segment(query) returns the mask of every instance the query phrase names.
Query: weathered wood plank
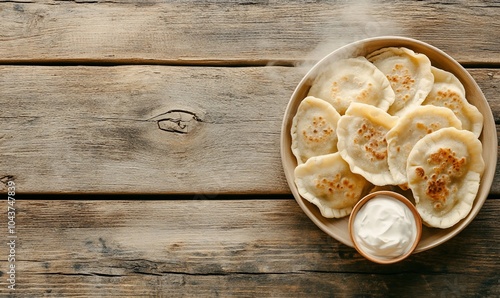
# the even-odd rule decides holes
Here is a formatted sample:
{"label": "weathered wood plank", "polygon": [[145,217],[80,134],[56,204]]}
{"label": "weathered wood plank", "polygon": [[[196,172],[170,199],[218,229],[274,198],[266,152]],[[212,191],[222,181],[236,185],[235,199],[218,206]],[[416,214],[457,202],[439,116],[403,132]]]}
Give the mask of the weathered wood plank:
{"label": "weathered wood plank", "polygon": [[500,31],[500,9],[496,1],[459,1],[450,6],[448,1],[323,1],[319,2],[303,1],[286,2],[276,1],[148,1],[133,2],[124,1],[37,1],[31,4],[20,1],[8,1],[0,4],[0,63],[27,62],[81,62],[110,61],[116,63],[266,63],[270,61],[297,61],[305,59],[317,59],[341,45],[362,38],[384,35],[401,35],[416,38],[439,47],[463,63],[500,63],[499,49]]}
{"label": "weathered wood plank", "polygon": [[10,175],[17,181],[19,192],[123,192],[152,193],[171,192],[180,193],[285,192],[285,184],[279,153],[280,127],[285,108],[294,86],[302,76],[293,68],[197,68],[150,66],[113,67],[109,68],[81,67],[5,67],[0,67],[1,95],[0,125],[3,129],[0,141],[1,150],[0,177]]}
{"label": "weathered wood plank", "polygon": [[395,297],[404,294],[405,297],[471,297],[499,297],[498,277],[492,276],[479,276],[456,273],[446,274],[427,274],[405,273],[392,275],[324,272],[301,272],[282,274],[249,274],[237,273],[225,275],[192,275],[169,273],[158,275],[137,274],[128,276],[104,276],[92,275],[88,276],[55,274],[42,275],[34,283],[30,280],[23,286],[19,286],[12,298],[49,296],[50,297],[210,297],[351,297]]}
{"label": "weathered wood plank", "polygon": [[[382,296],[392,293],[414,291],[420,295],[491,296],[499,295],[498,271],[500,267],[498,260],[500,228],[497,223],[497,215],[500,210],[500,200],[488,200],[474,221],[461,233],[449,241],[433,249],[412,256],[404,262],[391,265],[377,265],[364,259],[352,249],[328,237],[313,224],[300,209],[294,200],[182,200],[158,201],[17,201],[16,225],[19,239],[16,249],[17,286],[16,297],[26,297],[45,293],[56,296],[83,295],[99,296],[112,292],[120,296],[171,294],[175,295],[272,296],[304,295],[311,292],[322,296],[335,295],[350,296],[366,294]],[[5,277],[6,259],[1,259],[1,275]],[[6,255],[8,247],[1,245],[0,254]]]}
{"label": "weathered wood plank", "polygon": [[[287,67],[246,67],[240,68],[208,67],[132,66],[106,67],[58,67],[0,66],[0,128],[0,177],[13,176],[17,183],[19,193],[190,193],[207,194],[230,193],[289,193],[281,165],[279,142],[282,118],[291,93],[304,73],[304,69]],[[496,89],[500,82],[500,71],[496,69],[470,69],[471,73],[482,87],[490,103],[496,120],[500,120],[500,103]],[[500,194],[500,174],[493,183],[492,193]]]}

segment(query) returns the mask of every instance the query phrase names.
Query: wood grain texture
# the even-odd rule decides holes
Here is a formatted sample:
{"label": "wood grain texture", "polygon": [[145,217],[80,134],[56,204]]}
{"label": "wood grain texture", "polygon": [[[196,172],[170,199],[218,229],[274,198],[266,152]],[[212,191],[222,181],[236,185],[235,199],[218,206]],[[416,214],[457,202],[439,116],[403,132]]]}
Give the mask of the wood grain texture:
{"label": "wood grain texture", "polygon": [[[281,121],[289,96],[300,76],[294,68],[275,67],[267,68],[213,68],[148,66],[96,67],[16,67],[6,66],[0,68],[0,79],[2,83],[0,125],[5,128],[0,139],[2,176],[11,175],[15,177],[20,192],[42,192],[185,193],[244,193],[283,192],[285,184],[279,154],[279,140]],[[169,130],[165,123],[189,133]],[[193,120],[192,113],[200,120]]]}
{"label": "wood grain texture", "polygon": [[[281,164],[279,142],[282,118],[290,96],[306,69],[298,67],[202,67],[134,66],[98,67],[0,66],[0,127],[4,128],[0,135],[0,177],[13,176],[21,193],[194,193],[199,195],[226,193],[280,194],[289,193]],[[500,72],[496,69],[469,69],[485,92],[496,120],[500,119],[500,106],[496,88],[500,83]],[[500,193],[500,176],[496,175],[491,193]]]}
{"label": "wood grain texture", "polygon": [[381,1],[375,0],[353,1],[295,1],[291,2],[271,1],[147,1],[133,2],[125,0],[117,1],[77,1],[6,1],[0,4],[0,16],[2,27],[0,34],[0,63],[26,62],[31,63],[137,63],[246,64],[287,63],[300,61],[304,59],[316,59],[346,43],[369,37],[384,35],[400,35],[416,38],[441,48],[462,63],[473,64],[500,64],[498,39],[500,39],[499,7],[497,1],[460,1],[449,5],[450,1]]}
{"label": "wood grain texture", "polygon": [[[456,237],[434,249],[412,256],[402,263],[386,266],[369,263],[352,249],[327,236],[310,221],[291,197],[280,163],[279,140],[282,115],[292,91],[313,62],[348,42],[379,35],[401,35],[416,38],[438,47],[467,67],[486,95],[500,133],[500,68],[500,7],[497,1],[295,1],[227,0],[221,1],[105,0],[0,0],[0,183],[0,193],[5,194],[5,181],[15,180],[18,197],[16,208],[16,291],[8,293],[5,288],[8,274],[8,244],[0,245],[1,297],[101,297],[113,295],[121,297],[153,296],[158,297],[330,297],[335,296],[500,297],[498,216],[500,203],[500,166],[497,170],[490,197],[474,221]],[[120,200],[78,200],[80,194],[93,198],[96,193],[116,194]],[[22,200],[25,193],[48,194],[52,200]],[[142,200],[144,194],[160,194],[153,200]],[[5,230],[8,218],[2,216],[0,222]]]}
{"label": "wood grain texture", "polygon": [[[352,249],[327,236],[308,219],[292,199],[279,200],[187,200],[155,201],[17,201],[17,224],[18,240],[16,264],[18,269],[16,297],[40,296],[44,294],[54,296],[104,296],[110,293],[124,297],[141,295],[206,296],[259,296],[302,297],[310,293],[320,296],[346,296],[367,295],[381,297],[397,293],[417,293],[421,296],[496,296],[500,294],[498,279],[499,228],[496,217],[500,209],[500,200],[488,200],[474,221],[461,233],[449,241],[431,250],[414,255],[403,262],[391,265],[378,265],[364,259]],[[6,260],[2,258],[0,275],[5,276]],[[6,245],[1,245],[0,253],[6,256]]]}

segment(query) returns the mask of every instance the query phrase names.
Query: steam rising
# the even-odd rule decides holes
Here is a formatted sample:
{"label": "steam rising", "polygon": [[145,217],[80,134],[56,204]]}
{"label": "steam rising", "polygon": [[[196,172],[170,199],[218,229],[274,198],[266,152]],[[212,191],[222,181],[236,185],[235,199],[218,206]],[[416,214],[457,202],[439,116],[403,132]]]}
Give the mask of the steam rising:
{"label": "steam rising", "polygon": [[387,11],[381,11],[380,8],[373,10],[377,1],[357,1],[343,4],[339,3],[339,13],[337,18],[328,21],[322,25],[320,36],[324,37],[322,41],[318,43],[314,49],[303,58],[305,59],[295,66],[303,68],[305,73],[318,61],[333,51],[349,43],[359,40],[378,36],[397,35],[404,35],[404,28],[399,24],[390,21],[387,15]]}

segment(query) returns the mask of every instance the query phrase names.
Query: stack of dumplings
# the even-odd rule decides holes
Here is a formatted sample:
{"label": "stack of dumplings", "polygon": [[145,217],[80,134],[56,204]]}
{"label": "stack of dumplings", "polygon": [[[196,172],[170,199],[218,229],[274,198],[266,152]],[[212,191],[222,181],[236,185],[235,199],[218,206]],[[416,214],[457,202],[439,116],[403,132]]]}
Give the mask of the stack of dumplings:
{"label": "stack of dumplings", "polygon": [[483,116],[476,107],[467,101],[464,86],[453,74],[433,66],[427,56],[405,48],[387,47],[363,57],[350,58],[337,61],[322,70],[313,81],[307,97],[301,102],[293,119],[291,131],[292,142],[291,149],[297,160],[297,166],[294,171],[295,183],[301,196],[318,207],[322,215],[327,218],[341,218],[349,215],[357,202],[371,190],[384,188],[410,190],[423,222],[429,227],[448,228],[454,225],[469,214],[478,191],[480,182],[485,166],[482,156],[482,145],[479,139],[483,126]]}

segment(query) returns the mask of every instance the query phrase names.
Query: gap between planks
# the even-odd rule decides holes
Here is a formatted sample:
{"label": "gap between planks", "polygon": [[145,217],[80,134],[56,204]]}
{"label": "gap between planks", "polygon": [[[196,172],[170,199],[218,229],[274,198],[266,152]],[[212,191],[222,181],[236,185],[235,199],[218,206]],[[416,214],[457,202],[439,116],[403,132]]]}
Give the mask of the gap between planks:
{"label": "gap between planks", "polygon": [[[56,193],[52,194],[42,193],[32,193],[28,194],[24,193],[17,194],[17,199],[25,201],[48,200],[67,200],[69,196],[71,200],[78,201],[130,201],[137,202],[137,200],[146,201],[156,201],[160,200],[165,201],[193,201],[197,200],[216,201],[232,201],[243,200],[248,201],[271,200],[294,200],[293,194],[166,194],[115,194],[117,193],[103,194],[75,193],[74,194],[64,193]],[[490,193],[487,199],[490,200],[500,200],[500,194]]]}
{"label": "gap between planks", "polygon": [[[18,193],[16,199],[24,201],[62,200],[66,200],[69,198],[73,201],[130,201],[135,202],[139,199],[142,201],[156,201],[160,200],[165,201],[194,201],[198,200],[217,201],[230,201],[243,200],[248,201],[271,200],[294,200],[293,194],[173,194],[169,193],[161,194],[145,194],[141,193],[133,194],[126,193],[122,194],[110,193],[93,194],[87,193],[55,193],[51,194],[45,193]],[[493,198],[497,198],[493,195],[489,196]]]}
{"label": "gap between planks", "polygon": [[314,61],[302,60],[299,59],[295,60],[254,59],[250,60],[246,59],[180,59],[174,60],[148,59],[128,58],[130,59],[22,59],[12,60],[8,59],[0,60],[0,65],[44,66],[116,66],[139,65],[183,66],[190,67],[196,66],[205,67],[248,67],[271,66],[293,67],[298,65],[314,63]]}
{"label": "gap between planks", "polygon": [[[103,66],[101,67],[112,66],[143,65],[179,66],[194,67],[198,66],[203,67],[261,67],[270,66],[293,67],[305,65],[313,65],[318,61],[305,59],[177,59],[173,60],[157,59],[126,58],[116,59],[98,59],[76,58],[73,59],[0,59],[0,65],[44,66]],[[481,69],[488,68],[500,68],[500,62],[459,62],[464,68],[477,68]]]}

